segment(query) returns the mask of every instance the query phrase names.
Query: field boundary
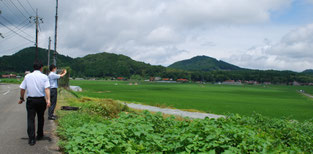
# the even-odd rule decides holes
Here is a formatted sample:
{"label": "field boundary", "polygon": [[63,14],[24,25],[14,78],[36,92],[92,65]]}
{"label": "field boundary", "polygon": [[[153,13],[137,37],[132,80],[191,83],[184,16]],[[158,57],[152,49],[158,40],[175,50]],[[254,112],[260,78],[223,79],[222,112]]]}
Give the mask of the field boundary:
{"label": "field boundary", "polygon": [[219,118],[225,118],[225,116],[221,115],[212,114],[206,113],[194,112],[190,112],[177,109],[162,108],[148,105],[137,104],[131,103],[124,103],[129,107],[135,109],[142,110],[146,110],[154,112],[159,112],[170,115],[177,115],[177,116],[193,118],[199,119],[203,119],[207,117],[210,118],[218,119]]}
{"label": "field boundary", "polygon": [[310,94],[304,92],[298,91],[300,93],[308,97],[313,99],[313,96]]}

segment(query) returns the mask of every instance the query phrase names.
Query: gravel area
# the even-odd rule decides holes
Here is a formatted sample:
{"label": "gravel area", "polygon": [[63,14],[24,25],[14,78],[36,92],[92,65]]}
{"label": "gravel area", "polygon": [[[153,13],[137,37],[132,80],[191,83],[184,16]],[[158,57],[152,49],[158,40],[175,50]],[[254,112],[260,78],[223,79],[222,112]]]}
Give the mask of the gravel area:
{"label": "gravel area", "polygon": [[205,117],[217,119],[217,118],[226,117],[222,115],[209,114],[207,113],[192,112],[184,111],[178,109],[174,109],[162,108],[152,106],[137,104],[131,103],[127,103],[127,106],[134,109],[145,110],[151,111],[154,112],[160,112],[166,114],[173,115],[177,115],[183,117],[196,118],[200,119],[204,119]]}

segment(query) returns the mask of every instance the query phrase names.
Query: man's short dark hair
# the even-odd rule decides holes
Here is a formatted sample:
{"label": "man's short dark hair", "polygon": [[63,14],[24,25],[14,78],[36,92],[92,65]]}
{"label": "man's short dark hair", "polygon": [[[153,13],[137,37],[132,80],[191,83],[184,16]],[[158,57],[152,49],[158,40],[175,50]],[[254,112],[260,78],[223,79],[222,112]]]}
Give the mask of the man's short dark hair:
{"label": "man's short dark hair", "polygon": [[51,71],[57,67],[53,64],[49,66],[49,70]]}
{"label": "man's short dark hair", "polygon": [[34,70],[40,70],[43,66],[43,65],[41,61],[38,61],[34,62],[33,66]]}

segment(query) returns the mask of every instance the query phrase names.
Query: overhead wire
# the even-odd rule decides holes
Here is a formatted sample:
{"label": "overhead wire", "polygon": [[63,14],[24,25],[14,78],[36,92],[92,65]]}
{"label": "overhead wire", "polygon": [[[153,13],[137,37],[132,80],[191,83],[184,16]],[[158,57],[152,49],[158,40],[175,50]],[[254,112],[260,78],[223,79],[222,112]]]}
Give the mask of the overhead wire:
{"label": "overhead wire", "polygon": [[33,11],[35,13],[37,12],[35,10],[29,2],[28,0],[26,0],[26,1]]}
{"label": "overhead wire", "polygon": [[16,29],[20,31],[26,35],[28,35],[30,37],[34,37],[24,31],[20,29],[7,19],[3,16],[1,14],[0,17],[1,17],[7,22],[11,25],[15,27]]}
{"label": "overhead wire", "polygon": [[1,25],[5,27],[19,36],[24,39],[29,41],[30,42],[34,43],[36,42],[32,41],[31,40],[16,32],[9,27],[4,24],[0,21],[0,25]]}
{"label": "overhead wire", "polygon": [[26,10],[22,3],[18,0],[17,1],[24,10],[29,16],[33,16],[27,11],[27,8]]}
{"label": "overhead wire", "polygon": [[[13,37],[10,36],[13,36],[14,38],[15,34],[11,31],[8,32],[3,35],[5,37],[4,40],[6,40]],[[22,26],[17,29],[19,30],[23,29],[32,23],[27,22],[23,25],[20,25]],[[33,36],[29,36],[32,37],[33,39]]]}
{"label": "overhead wire", "polygon": [[17,15],[16,14],[13,10],[12,12],[12,10],[10,6],[11,6],[7,1],[3,0],[1,0],[1,1],[7,9],[8,11],[9,9],[10,14],[14,16],[18,19],[21,17]]}
{"label": "overhead wire", "polygon": [[12,5],[13,3],[13,5],[19,12],[19,13],[27,19],[29,18],[27,17],[26,17],[22,11],[16,6],[14,2],[11,1],[13,0],[9,0],[9,3],[10,1]]}

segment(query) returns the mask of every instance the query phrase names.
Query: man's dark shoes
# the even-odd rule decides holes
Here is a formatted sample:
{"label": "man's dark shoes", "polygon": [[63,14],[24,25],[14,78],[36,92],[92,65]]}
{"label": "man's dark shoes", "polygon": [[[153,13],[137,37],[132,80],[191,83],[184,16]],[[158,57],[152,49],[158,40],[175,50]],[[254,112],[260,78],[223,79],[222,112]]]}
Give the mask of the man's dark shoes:
{"label": "man's dark shoes", "polygon": [[38,136],[37,135],[36,140],[42,140],[44,136]]}
{"label": "man's dark shoes", "polygon": [[56,120],[56,118],[54,117],[48,117],[48,120]]}
{"label": "man's dark shoes", "polygon": [[32,139],[34,140],[29,140],[29,143],[27,143],[31,146],[35,145],[36,144],[36,140]]}

